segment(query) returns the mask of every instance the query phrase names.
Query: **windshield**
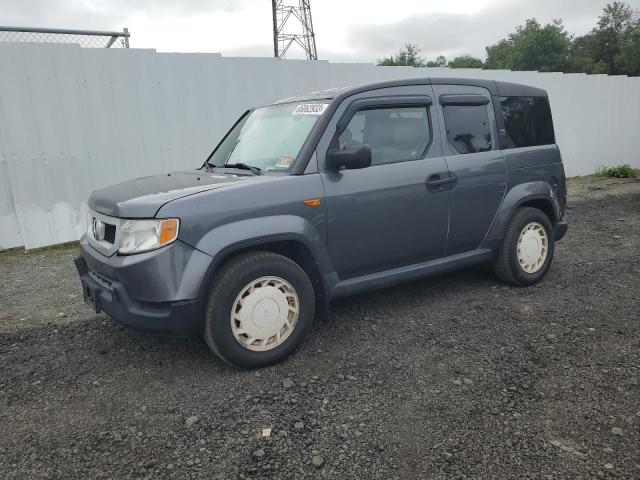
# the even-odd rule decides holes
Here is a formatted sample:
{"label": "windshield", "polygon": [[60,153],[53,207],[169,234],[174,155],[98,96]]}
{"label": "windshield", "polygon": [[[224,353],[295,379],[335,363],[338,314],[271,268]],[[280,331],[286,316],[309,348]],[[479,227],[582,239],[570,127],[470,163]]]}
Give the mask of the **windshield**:
{"label": "windshield", "polygon": [[208,161],[208,164],[219,167],[243,164],[266,171],[288,171],[293,164],[312,128],[329,104],[323,103],[290,103],[279,105],[269,106],[256,109],[242,119],[232,130],[222,142]]}

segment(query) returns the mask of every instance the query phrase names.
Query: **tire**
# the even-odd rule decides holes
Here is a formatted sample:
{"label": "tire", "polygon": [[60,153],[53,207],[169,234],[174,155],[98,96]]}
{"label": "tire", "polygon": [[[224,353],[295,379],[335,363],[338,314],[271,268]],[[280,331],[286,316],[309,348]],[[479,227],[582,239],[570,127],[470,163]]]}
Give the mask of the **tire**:
{"label": "tire", "polygon": [[[551,222],[545,213],[538,209],[530,207],[525,207],[517,210],[508,227],[497,255],[492,265],[493,270],[497,277],[503,281],[518,286],[529,286],[538,282],[545,276],[549,269],[554,255],[555,245],[554,230]],[[546,236],[546,255],[543,260],[539,255],[536,262],[530,259],[535,258],[536,249],[535,242],[541,240],[544,245],[542,234]],[[521,236],[526,236],[521,241]],[[535,239],[540,234],[539,240]],[[527,249],[527,245],[533,246]],[[521,248],[519,254],[519,244]]]}
{"label": "tire", "polygon": [[211,350],[224,361],[234,366],[249,369],[259,368],[280,362],[289,356],[301,343],[314,318],[315,298],[311,281],[303,269],[289,258],[267,251],[258,251],[239,255],[225,263],[214,277],[206,306],[204,325],[204,339]]}

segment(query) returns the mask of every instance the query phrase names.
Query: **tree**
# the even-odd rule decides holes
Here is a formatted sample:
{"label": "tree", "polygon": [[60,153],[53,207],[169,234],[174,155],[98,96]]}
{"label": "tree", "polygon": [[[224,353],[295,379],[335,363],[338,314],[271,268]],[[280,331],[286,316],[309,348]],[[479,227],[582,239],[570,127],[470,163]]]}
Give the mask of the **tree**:
{"label": "tree", "polygon": [[487,68],[493,69],[497,68],[517,70],[562,71],[568,61],[571,43],[571,37],[565,30],[561,20],[555,20],[551,23],[543,26],[534,19],[528,19],[525,24],[516,27],[516,31],[496,44],[487,48]]}
{"label": "tree", "polygon": [[606,5],[603,10],[603,14],[599,18],[597,31],[611,31],[620,34],[630,27],[634,26],[638,20],[638,12],[626,3],[615,1],[614,2]]}
{"label": "tree", "polygon": [[431,61],[427,62],[426,66],[429,67],[442,67],[446,66],[447,62],[446,57],[445,57],[441,55],[437,57],[435,61]]}
{"label": "tree", "polygon": [[621,35],[620,44],[620,53],[616,55],[615,60],[616,69],[622,73],[635,76],[640,76],[640,25],[635,27],[627,28],[625,32]]}
{"label": "tree", "polygon": [[511,69],[513,65],[513,41],[510,39],[502,39],[497,43],[486,48],[487,55],[486,68],[491,69]]}
{"label": "tree", "polygon": [[599,18],[598,25],[592,32],[596,49],[595,53],[598,55],[598,60],[604,62],[608,67],[608,73],[613,74],[622,73],[616,64],[616,56],[620,55],[622,38],[627,29],[632,28],[637,18],[636,13],[630,6],[622,2],[615,1],[604,8],[603,13]]}
{"label": "tree", "polygon": [[470,55],[465,55],[456,57],[447,64],[451,68],[483,68],[485,65],[483,61]]}
{"label": "tree", "polygon": [[599,48],[594,35],[590,34],[574,38],[571,46],[569,57],[565,66],[564,72],[581,73],[587,73],[591,74],[596,73],[608,73],[608,65],[600,60]]}
{"label": "tree", "polygon": [[421,51],[415,44],[407,43],[403,47],[397,54],[393,54],[390,56],[377,61],[377,66],[405,66],[422,67],[426,66],[424,57],[419,56]]}
{"label": "tree", "polygon": [[377,65],[401,65],[460,68],[475,68],[570,72],[578,72],[594,74],[622,74],[640,76],[640,11],[621,1],[614,1],[605,6],[596,26],[587,34],[575,38],[567,33],[561,20],[555,20],[543,26],[534,19],[528,19],[524,25],[517,26],[514,32],[492,45],[486,47],[487,57],[486,62],[468,55],[456,57],[448,63],[444,56],[438,56],[435,61],[427,61],[419,55],[420,51],[417,46],[409,43],[397,54],[379,61]]}
{"label": "tree", "polygon": [[638,12],[623,2],[614,1],[604,7],[603,12],[599,19],[597,26],[589,33],[581,37],[575,38],[573,42],[567,71],[582,71],[589,73],[624,74],[630,72],[625,68],[626,61],[622,59],[622,43],[626,42],[627,53],[626,58],[631,54],[629,48],[630,37],[626,35],[626,31],[631,31],[638,26]]}

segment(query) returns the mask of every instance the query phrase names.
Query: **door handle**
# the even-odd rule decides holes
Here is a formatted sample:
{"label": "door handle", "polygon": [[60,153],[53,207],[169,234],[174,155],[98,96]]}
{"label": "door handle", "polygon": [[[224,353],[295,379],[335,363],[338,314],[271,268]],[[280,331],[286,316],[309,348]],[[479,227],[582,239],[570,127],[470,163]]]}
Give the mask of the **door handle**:
{"label": "door handle", "polygon": [[455,185],[456,179],[455,175],[445,174],[448,176],[446,178],[442,178],[441,174],[433,174],[427,178],[426,185],[427,189],[432,192],[439,192],[447,190],[447,185],[451,185],[451,189]]}

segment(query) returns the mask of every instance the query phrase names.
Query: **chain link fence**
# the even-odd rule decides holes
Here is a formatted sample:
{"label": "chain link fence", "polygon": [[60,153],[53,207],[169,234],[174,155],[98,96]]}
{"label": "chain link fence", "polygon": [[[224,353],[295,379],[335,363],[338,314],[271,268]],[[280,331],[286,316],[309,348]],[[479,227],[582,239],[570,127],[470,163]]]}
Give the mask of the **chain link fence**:
{"label": "chain link fence", "polygon": [[122,32],[93,31],[87,30],[51,29],[40,28],[18,27],[12,27],[0,26],[0,42],[68,43],[77,44],[85,48],[129,48],[129,41],[130,35],[128,29],[124,28]]}

